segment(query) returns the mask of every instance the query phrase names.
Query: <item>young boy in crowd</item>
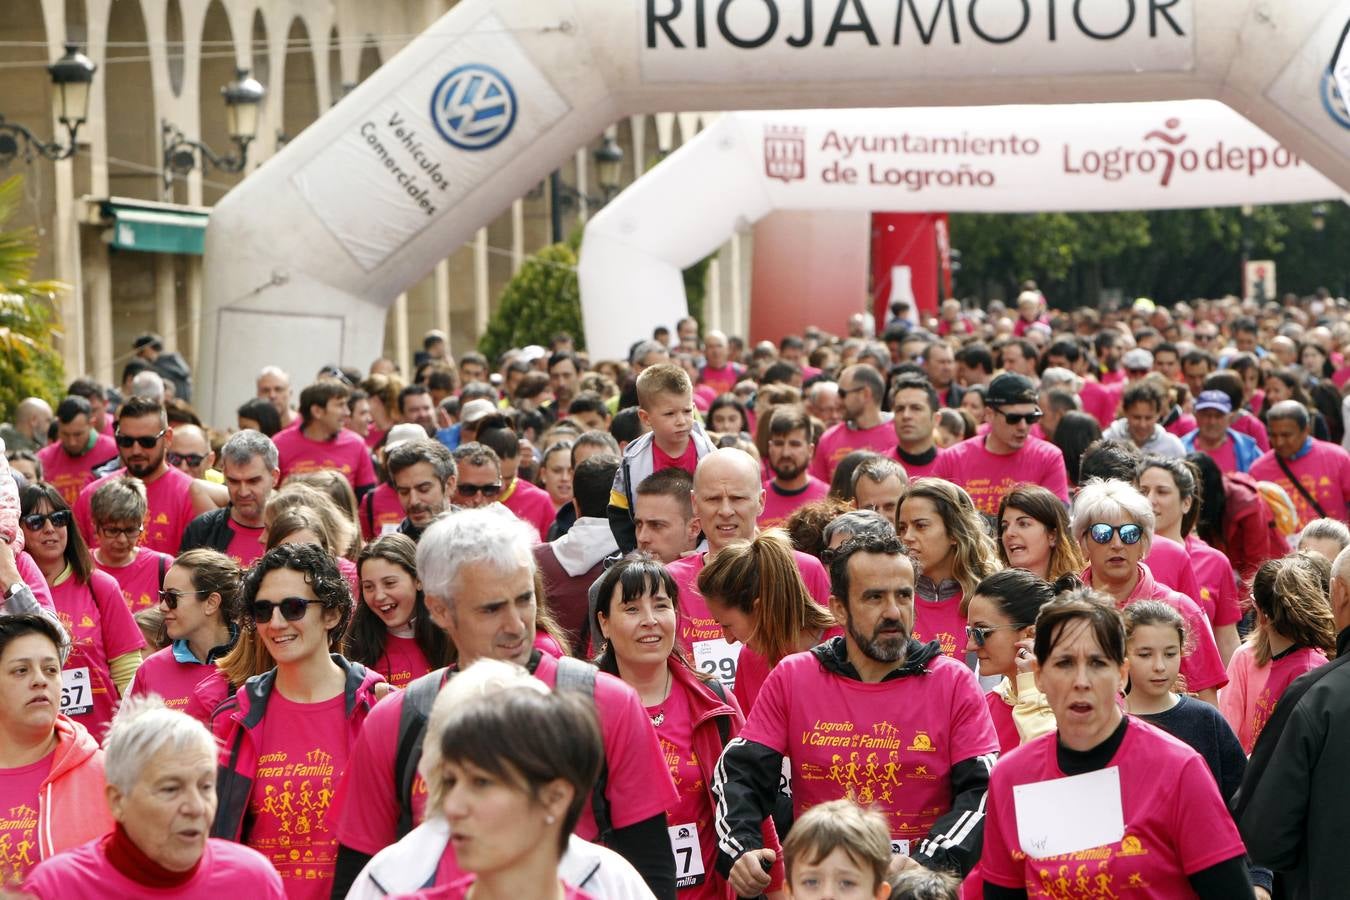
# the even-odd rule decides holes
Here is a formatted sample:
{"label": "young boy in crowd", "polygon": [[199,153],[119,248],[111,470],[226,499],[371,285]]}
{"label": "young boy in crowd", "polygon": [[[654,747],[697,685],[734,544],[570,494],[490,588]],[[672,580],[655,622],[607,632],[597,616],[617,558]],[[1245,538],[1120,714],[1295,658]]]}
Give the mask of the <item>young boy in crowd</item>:
{"label": "young boy in crowd", "polygon": [[794,900],[815,900],[819,898],[852,896],[886,900],[891,896],[891,886],[886,877],[892,854],[889,831],[885,818],[845,798],[820,804],[810,809],[797,820],[783,845],[788,894]]}
{"label": "young boy in crowd", "polygon": [[608,509],[609,521],[620,549],[626,553],[637,548],[633,514],[633,489],[650,474],[667,468],[678,467],[693,474],[699,460],[714,448],[696,419],[691,381],[684,369],[674,364],[658,364],[645,368],[636,380],[639,419],[650,431],[628,444],[623,453],[623,462],[615,477]]}

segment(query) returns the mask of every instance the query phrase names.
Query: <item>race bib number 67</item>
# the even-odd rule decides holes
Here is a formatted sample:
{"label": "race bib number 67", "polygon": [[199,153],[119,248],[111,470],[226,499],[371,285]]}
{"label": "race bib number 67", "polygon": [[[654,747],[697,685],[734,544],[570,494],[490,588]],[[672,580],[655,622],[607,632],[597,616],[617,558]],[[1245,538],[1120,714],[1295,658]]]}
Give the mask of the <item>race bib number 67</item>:
{"label": "race bib number 67", "polygon": [[75,716],[87,714],[92,710],[92,692],[88,667],[82,667],[63,671],[60,705],[61,713],[68,716]]}

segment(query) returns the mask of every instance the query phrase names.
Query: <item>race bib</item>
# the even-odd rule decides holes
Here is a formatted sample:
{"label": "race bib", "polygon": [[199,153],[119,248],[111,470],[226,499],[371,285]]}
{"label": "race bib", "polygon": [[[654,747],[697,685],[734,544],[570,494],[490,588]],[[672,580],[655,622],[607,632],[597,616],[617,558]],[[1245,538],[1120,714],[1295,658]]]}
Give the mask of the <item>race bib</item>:
{"label": "race bib", "polygon": [[700,671],[716,677],[729,690],[734,688],[737,662],[742,645],[738,642],[733,644],[723,639],[693,641],[694,660],[696,668]]}
{"label": "race bib", "polygon": [[382,526],[380,534],[382,536],[399,533],[399,528],[401,523],[394,523],[390,524],[386,524]]}
{"label": "race bib", "polygon": [[676,888],[685,888],[701,885],[705,879],[705,870],[696,823],[679,825],[671,826],[668,829],[676,866]]}
{"label": "race bib", "polygon": [[82,667],[63,671],[60,705],[60,713],[69,716],[87,715],[92,709],[92,692],[88,667]]}
{"label": "race bib", "polygon": [[910,856],[910,841],[906,839],[892,839],[890,842],[891,851],[893,855],[906,856]]}

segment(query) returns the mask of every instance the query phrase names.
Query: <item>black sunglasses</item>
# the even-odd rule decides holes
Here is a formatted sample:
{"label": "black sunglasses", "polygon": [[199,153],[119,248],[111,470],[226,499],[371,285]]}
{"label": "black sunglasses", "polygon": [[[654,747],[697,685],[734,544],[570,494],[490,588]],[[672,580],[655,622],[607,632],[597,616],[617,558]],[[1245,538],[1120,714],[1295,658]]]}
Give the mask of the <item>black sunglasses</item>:
{"label": "black sunglasses", "polygon": [[183,597],[200,595],[210,593],[206,591],[190,591],[160,590],[158,596],[160,602],[171,611],[176,610]]}
{"label": "black sunglasses", "polygon": [[55,528],[65,528],[71,520],[71,512],[67,510],[57,510],[46,514],[34,513],[22,517],[21,522],[29,531],[40,531],[49,520]]}
{"label": "black sunglasses", "polygon": [[1025,421],[1028,425],[1033,425],[1039,422],[1043,417],[1043,412],[1039,409],[1032,412],[1024,413],[1008,413],[998,410],[999,414],[1003,416],[1006,422],[1010,425],[1016,426]]}
{"label": "black sunglasses", "polygon": [[166,454],[169,464],[176,467],[186,463],[193,468],[201,466],[205,459],[205,455],[197,454],[181,454],[170,451]]}
{"label": "black sunglasses", "polygon": [[321,600],[292,597],[288,597],[276,602],[258,600],[253,602],[250,609],[255,624],[263,624],[268,622],[272,619],[274,610],[279,609],[284,620],[292,622],[301,620],[305,615],[307,606],[311,604],[324,604]]}
{"label": "black sunglasses", "polygon": [[131,448],[133,445],[138,444],[144,449],[151,449],[162,439],[167,430],[162,430],[154,436],[145,436],[135,437],[118,433],[116,436],[116,442],[119,447],[125,449]]}
{"label": "black sunglasses", "polygon": [[484,497],[489,499],[497,497],[501,492],[504,486],[500,483],[478,485],[472,484],[456,484],[456,493],[465,497],[471,497],[480,492]]}

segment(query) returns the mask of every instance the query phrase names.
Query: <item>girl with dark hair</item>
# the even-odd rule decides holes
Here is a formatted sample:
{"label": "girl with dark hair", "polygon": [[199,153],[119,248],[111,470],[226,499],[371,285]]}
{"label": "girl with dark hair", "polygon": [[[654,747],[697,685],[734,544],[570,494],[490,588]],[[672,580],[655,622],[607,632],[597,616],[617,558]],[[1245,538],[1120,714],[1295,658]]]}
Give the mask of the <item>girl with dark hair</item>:
{"label": "girl with dark hair", "polygon": [[1079,468],[1084,451],[1092,444],[1102,437],[1102,429],[1096,418],[1084,412],[1068,411],[1061,419],[1055,430],[1052,441],[1061,451],[1064,457],[1067,476],[1070,486],[1078,485],[1082,481]]}
{"label": "girl with dark hair", "polygon": [[[679,792],[679,803],[666,814],[674,836],[683,827],[689,835],[673,839],[677,865],[677,884],[687,885],[678,892],[682,900],[697,898],[727,900],[735,895],[716,869],[718,839],[712,823],[715,803],[709,787],[723,746],[739,732],[745,720],[736,698],[727,694],[715,677],[707,677],[693,669],[677,643],[678,586],[663,564],[648,555],[633,554],[608,569],[597,584],[595,622],[606,641],[596,663],[602,671],[619,676],[637,691],[657,732]],[[764,846],[778,853],[778,841],[770,820],[764,824]],[[775,862],[768,891],[780,889],[783,880],[781,861]],[[723,550],[705,572],[721,562],[730,549]]]}
{"label": "girl with dark hair", "polygon": [[735,394],[725,393],[712,400],[705,418],[708,430],[720,434],[752,434],[747,408]]}
{"label": "girl with dark hair", "polygon": [[997,547],[1003,565],[1027,570],[1038,578],[1053,581],[1065,575],[1079,573],[1087,565],[1070,532],[1067,514],[1062,501],[1051,491],[1038,485],[1024,483],[1016,486],[1001,498],[998,515],[999,540]]}
{"label": "girl with dark hair", "polygon": [[211,834],[249,845],[269,858],[282,875],[290,900],[319,900],[330,895],[337,852],[336,828],[328,822],[328,810],[361,726],[380,694],[381,675],[335,653],[352,609],[352,595],[332,556],[314,543],[284,544],[268,551],[245,576],[241,598],[245,626],[275,667],[248,679],[216,713],[213,724],[223,748],[218,781],[219,804]]}
{"label": "girl with dark hair", "polygon": [[114,578],[95,568],[91,554],[75,523],[69,506],[53,486],[43,483],[25,487],[21,493],[20,522],[25,534],[26,551],[36,563],[49,587],[57,615],[71,636],[71,649],[62,674],[62,712],[84,726],[99,741],[114,715],[119,698],[126,691],[142,661],[140,650],[146,644]]}
{"label": "girl with dark hair", "polygon": [[343,653],[350,660],[362,663],[380,672],[391,685],[401,688],[422,675],[448,664],[450,651],[445,632],[432,622],[427,612],[421,583],[417,576],[415,543],[405,535],[393,534],[378,538],[365,546],[359,556],[360,594],[351,625],[344,639]]}

